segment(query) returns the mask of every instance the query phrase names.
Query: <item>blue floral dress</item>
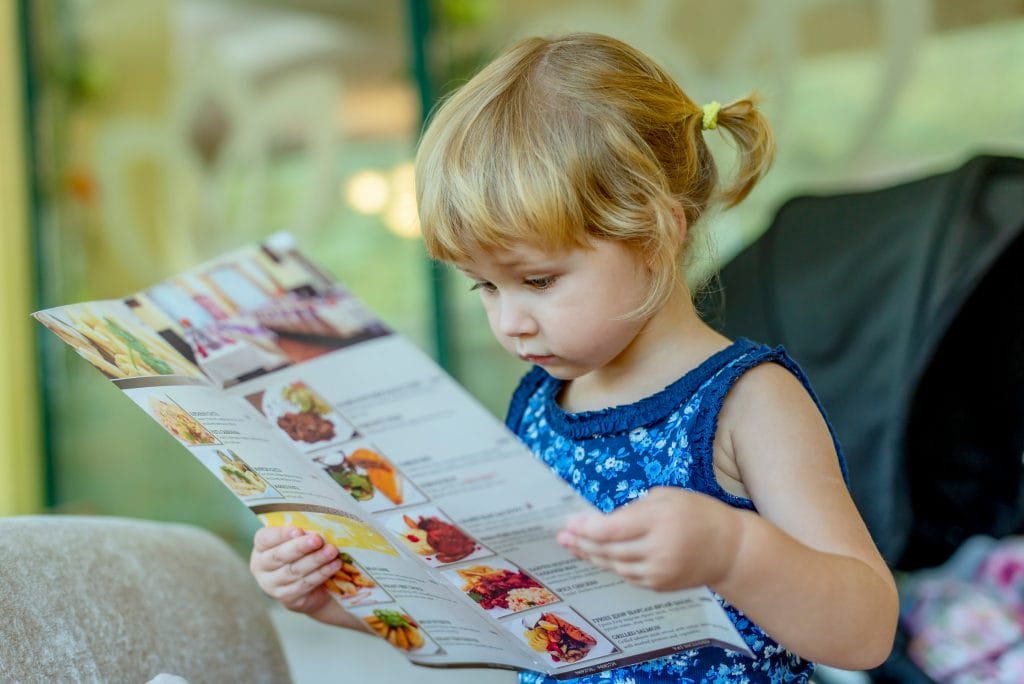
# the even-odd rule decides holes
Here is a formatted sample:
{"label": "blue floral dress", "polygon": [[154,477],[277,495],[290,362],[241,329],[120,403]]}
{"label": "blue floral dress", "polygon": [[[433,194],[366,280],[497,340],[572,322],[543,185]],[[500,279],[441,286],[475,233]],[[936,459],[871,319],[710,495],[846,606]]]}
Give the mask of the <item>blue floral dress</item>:
{"label": "blue floral dress", "polygon": [[[752,501],[728,493],[718,485],[713,469],[712,450],[718,415],[726,394],[745,371],[763,362],[775,362],[791,370],[814,396],[802,371],[781,347],[772,348],[740,338],[658,393],[629,405],[575,414],[564,411],[556,402],[563,383],[536,366],[523,378],[512,399],[506,423],[553,470],[602,511],[610,511],[645,494],[653,486],[674,486],[702,492],[739,508],[754,510]],[[646,682],[728,683],[737,684],[808,682],[815,666],[786,650],[735,608],[718,598],[756,658],[712,646],[567,681],[577,684],[640,684]],[[554,684],[557,680],[536,672],[521,672],[520,684]]]}

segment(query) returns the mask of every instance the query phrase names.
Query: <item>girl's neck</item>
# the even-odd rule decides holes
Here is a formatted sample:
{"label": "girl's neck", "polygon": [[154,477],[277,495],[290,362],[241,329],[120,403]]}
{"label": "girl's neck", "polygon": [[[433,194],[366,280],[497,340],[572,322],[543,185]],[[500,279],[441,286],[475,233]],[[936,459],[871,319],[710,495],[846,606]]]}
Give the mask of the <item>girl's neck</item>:
{"label": "girl's neck", "polygon": [[680,288],[643,326],[628,347],[610,363],[587,374],[568,382],[561,392],[559,402],[564,409],[571,412],[590,411],[634,403],[660,391],[699,365],[711,355],[729,346],[730,340],[715,331],[699,317],[685,288]]}

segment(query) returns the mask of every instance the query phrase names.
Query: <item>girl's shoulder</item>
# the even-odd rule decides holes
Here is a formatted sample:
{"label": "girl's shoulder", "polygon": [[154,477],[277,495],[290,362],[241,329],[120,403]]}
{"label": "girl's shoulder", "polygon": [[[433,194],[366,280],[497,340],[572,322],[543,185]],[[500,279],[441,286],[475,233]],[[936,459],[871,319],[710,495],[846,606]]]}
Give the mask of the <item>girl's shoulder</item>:
{"label": "girl's shoulder", "polygon": [[731,443],[737,438],[751,446],[753,452],[762,451],[767,442],[783,442],[794,434],[816,435],[833,449],[838,461],[844,480],[848,476],[845,460],[836,434],[826,411],[814,391],[809,380],[797,363],[782,346],[756,345],[751,352],[738,359],[729,370],[729,380],[714,392],[713,409],[717,415],[718,432],[725,435]]}

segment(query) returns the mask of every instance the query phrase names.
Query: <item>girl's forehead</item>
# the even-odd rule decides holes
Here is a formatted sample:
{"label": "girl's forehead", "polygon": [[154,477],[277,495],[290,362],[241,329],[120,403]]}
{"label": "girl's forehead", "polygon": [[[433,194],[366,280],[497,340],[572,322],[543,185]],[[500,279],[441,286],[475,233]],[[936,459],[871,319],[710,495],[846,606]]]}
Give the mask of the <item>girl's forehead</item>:
{"label": "girl's forehead", "polygon": [[472,270],[476,268],[491,268],[512,269],[534,267],[556,263],[572,257],[581,248],[575,247],[568,247],[556,250],[546,249],[542,247],[524,243],[512,247],[483,249],[479,247],[471,247],[467,249],[468,258],[456,261],[454,265],[463,270]]}
{"label": "girl's forehead", "polygon": [[454,261],[453,264],[462,271],[472,274],[499,271],[508,273],[517,272],[573,269],[587,267],[588,264],[605,263],[609,260],[627,260],[638,263],[639,257],[635,250],[620,242],[607,240],[592,240],[584,246],[572,245],[554,249],[550,249],[526,243],[506,248],[485,249],[481,248],[472,248],[468,250],[468,258]]}

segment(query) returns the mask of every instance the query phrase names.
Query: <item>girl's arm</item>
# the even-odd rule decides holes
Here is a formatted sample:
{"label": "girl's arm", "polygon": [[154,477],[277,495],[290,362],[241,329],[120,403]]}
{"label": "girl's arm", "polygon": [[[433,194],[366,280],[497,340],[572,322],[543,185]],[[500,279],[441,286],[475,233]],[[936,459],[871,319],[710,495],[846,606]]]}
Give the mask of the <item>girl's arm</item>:
{"label": "girl's arm", "polygon": [[588,515],[570,520],[560,539],[570,549],[640,585],[664,591],[706,583],[788,649],[810,660],[846,669],[865,669],[882,663],[891,650],[899,612],[895,584],[854,505],[841,474],[831,436],[813,400],[792,373],[773,363],[748,370],[729,394],[721,412],[715,448],[717,465],[720,458],[735,472],[761,515],[734,508],[708,496],[675,488],[653,488],[645,498],[606,516]]}
{"label": "girl's arm", "polygon": [[256,532],[250,560],[250,569],[261,589],[289,610],[304,613],[319,621],[341,627],[370,631],[362,621],[346,612],[332,597],[323,583],[335,574],[341,566],[337,548],[325,542],[321,536],[295,527],[264,527]]}
{"label": "girl's arm", "polygon": [[742,515],[741,535],[734,562],[715,588],[725,596],[735,596],[737,606],[784,644],[814,660],[853,670],[879,665],[890,653],[898,619],[898,599],[894,579],[874,544],[842,478],[831,435],[817,406],[796,376],[777,364],[763,364],[744,374],[728,397],[721,415],[720,438],[723,453],[732,454],[741,479],[761,516]]}

